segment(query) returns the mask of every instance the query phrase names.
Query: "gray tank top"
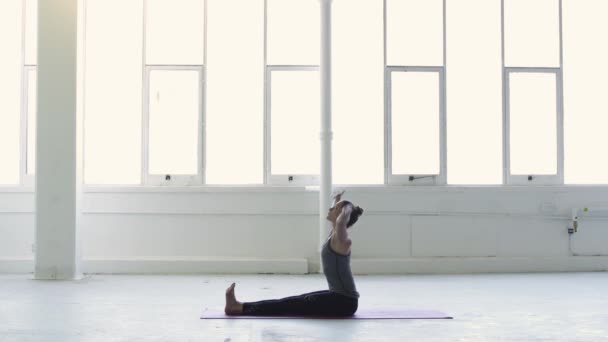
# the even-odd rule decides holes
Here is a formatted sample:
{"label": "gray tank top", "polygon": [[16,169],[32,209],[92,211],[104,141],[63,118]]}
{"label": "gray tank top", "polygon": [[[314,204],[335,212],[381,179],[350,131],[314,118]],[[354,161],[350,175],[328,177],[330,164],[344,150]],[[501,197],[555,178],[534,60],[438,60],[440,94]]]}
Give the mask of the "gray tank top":
{"label": "gray tank top", "polygon": [[332,250],[330,244],[331,238],[329,238],[322,247],[322,251],[321,253],[324,272],[329,286],[330,291],[338,293],[355,298],[359,298],[359,294],[356,289],[350,266],[350,253],[346,255],[339,254]]}

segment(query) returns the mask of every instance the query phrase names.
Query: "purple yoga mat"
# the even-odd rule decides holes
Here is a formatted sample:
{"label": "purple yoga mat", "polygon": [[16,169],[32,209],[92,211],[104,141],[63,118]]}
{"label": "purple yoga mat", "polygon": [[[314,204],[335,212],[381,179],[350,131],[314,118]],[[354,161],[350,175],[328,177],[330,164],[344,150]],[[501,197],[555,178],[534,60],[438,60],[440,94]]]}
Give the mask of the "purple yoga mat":
{"label": "purple yoga mat", "polygon": [[202,314],[201,319],[452,319],[452,317],[443,312],[431,310],[401,309],[395,308],[379,308],[375,309],[359,309],[353,317],[332,317],[310,316],[226,316],[223,310],[215,309],[206,309]]}

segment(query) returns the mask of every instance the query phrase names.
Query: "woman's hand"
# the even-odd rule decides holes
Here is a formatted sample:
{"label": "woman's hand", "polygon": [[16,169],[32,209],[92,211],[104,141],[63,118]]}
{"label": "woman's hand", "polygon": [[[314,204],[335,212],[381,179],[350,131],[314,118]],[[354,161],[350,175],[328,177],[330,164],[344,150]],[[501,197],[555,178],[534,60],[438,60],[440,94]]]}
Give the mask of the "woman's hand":
{"label": "woman's hand", "polygon": [[335,193],[332,197],[333,197],[333,202],[332,207],[341,200],[342,195],[344,194],[345,190],[343,190],[340,192]]}

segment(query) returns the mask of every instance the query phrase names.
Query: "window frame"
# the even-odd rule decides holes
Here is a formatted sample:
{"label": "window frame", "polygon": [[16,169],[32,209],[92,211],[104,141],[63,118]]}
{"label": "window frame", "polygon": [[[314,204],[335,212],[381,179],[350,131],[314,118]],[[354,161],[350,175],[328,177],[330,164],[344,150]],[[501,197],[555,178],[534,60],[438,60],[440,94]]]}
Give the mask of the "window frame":
{"label": "window frame", "polygon": [[[446,83],[447,39],[446,0],[442,0],[442,31],[443,65],[439,66],[409,66],[389,65],[387,61],[388,57],[388,25],[387,0],[383,0],[383,42],[384,98],[384,185],[415,186],[425,186],[447,185],[447,140],[446,133],[447,94]],[[440,171],[438,175],[394,175],[392,172],[392,150],[391,97],[392,85],[391,72],[439,72],[440,125]]]}
{"label": "window frame", "polygon": [[[144,92],[143,97],[144,101],[143,110],[142,141],[142,180],[144,185],[154,185],[158,186],[165,185],[183,186],[192,185],[202,185],[204,177],[204,150],[203,145],[204,123],[204,70],[202,65],[146,65],[144,69]],[[198,128],[197,151],[198,158],[196,175],[187,175],[179,174],[175,175],[167,174],[151,174],[149,171],[149,160],[150,156],[149,139],[150,111],[150,75],[152,71],[194,71],[198,73],[199,82],[198,83],[200,87],[199,92]]]}
{"label": "window frame", "polygon": [[[557,0],[558,10],[558,15],[559,67],[525,66],[510,67],[506,66],[505,33],[505,0],[501,0],[501,36],[502,82],[502,98],[503,104],[502,109],[503,113],[502,117],[503,147],[503,180],[502,185],[521,185],[525,186],[542,185],[564,185],[564,119],[563,78],[563,0]],[[509,74],[514,73],[554,73],[556,78],[556,99],[557,149],[557,170],[556,175],[512,175],[510,167],[510,132],[509,124],[510,118],[509,105],[510,107],[509,88],[510,85]]]}
{"label": "window frame", "polygon": [[[33,188],[35,185],[35,174],[28,174],[27,170],[28,150],[28,134],[30,133],[28,129],[28,107],[29,91],[30,87],[28,75],[31,71],[37,72],[37,64],[27,64],[27,43],[28,5],[28,0],[21,0],[21,56],[20,91],[20,141],[20,186],[27,188]],[[37,84],[32,86],[37,88]]]}
{"label": "window frame", "polygon": [[[447,168],[446,124],[445,67],[399,66],[387,66],[385,78],[385,120],[387,128],[385,133],[386,145],[386,177],[388,185],[404,185],[408,186],[429,185],[445,185],[447,181]],[[401,72],[434,73],[438,73],[439,117],[439,173],[435,175],[429,174],[394,174],[392,169],[393,159],[392,132],[393,134],[392,117],[392,74]]]}
{"label": "window frame", "polygon": [[266,65],[265,76],[266,81],[264,91],[265,95],[264,122],[264,151],[265,157],[264,168],[264,180],[266,185],[290,185],[297,186],[320,185],[320,175],[308,174],[273,174],[271,166],[272,164],[272,138],[271,134],[272,116],[271,110],[272,88],[272,72],[298,72],[300,71],[309,72],[313,71],[320,72],[320,67],[315,65]]}
{"label": "window frame", "polygon": [[[530,184],[537,185],[556,185],[563,184],[564,176],[564,143],[563,100],[563,93],[562,72],[560,68],[539,68],[517,67],[504,67],[504,82],[503,86],[505,97],[505,108],[503,122],[503,143],[505,147],[505,169],[506,173],[505,177],[507,185],[526,185]],[[511,140],[510,133],[510,75],[515,73],[548,74],[555,74],[556,98],[556,151],[557,171],[555,175],[532,174],[528,175],[515,175],[511,173],[511,148],[510,144]]]}
{"label": "window frame", "polygon": [[[22,68],[21,97],[20,105],[21,115],[21,133],[20,137],[21,141],[20,165],[21,185],[28,187],[33,187],[35,184],[35,174],[29,174],[28,171],[28,136],[33,132],[29,132],[29,113],[28,109],[29,99],[29,92],[31,85],[29,83],[29,72],[37,72],[37,65],[24,65]],[[38,87],[35,83],[34,87]]]}

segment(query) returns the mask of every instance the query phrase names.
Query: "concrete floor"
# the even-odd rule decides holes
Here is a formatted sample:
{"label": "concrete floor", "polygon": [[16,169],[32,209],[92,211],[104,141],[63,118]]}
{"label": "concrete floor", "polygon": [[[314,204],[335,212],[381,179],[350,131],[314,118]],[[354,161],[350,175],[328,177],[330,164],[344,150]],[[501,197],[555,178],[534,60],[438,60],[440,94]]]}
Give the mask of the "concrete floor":
{"label": "concrete floor", "polygon": [[401,307],[441,310],[455,317],[451,320],[200,320],[199,315],[204,307],[223,307],[225,288],[235,280],[237,298],[247,301],[286,296],[324,288],[324,280],[321,275],[296,276],[262,275],[134,276],[95,275],[76,282],[31,280],[31,275],[0,275],[0,341],[217,341],[226,342],[249,341],[485,341],[608,341],[608,273],[568,273],[560,274],[443,275],[413,276],[357,276],[356,280],[361,297],[359,307]]}

